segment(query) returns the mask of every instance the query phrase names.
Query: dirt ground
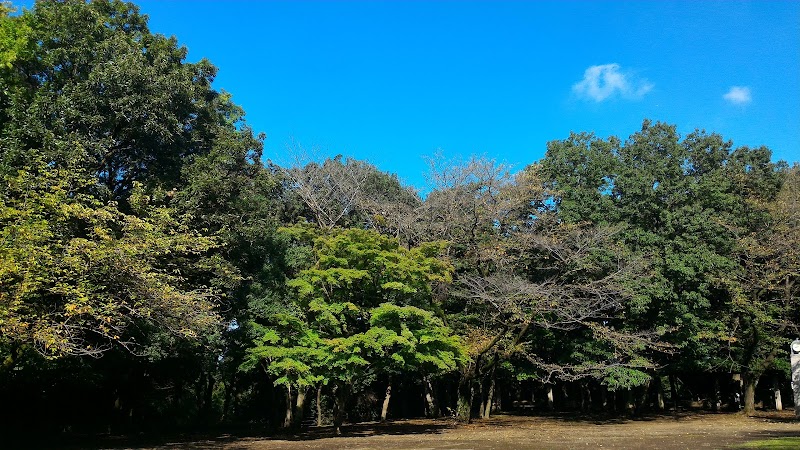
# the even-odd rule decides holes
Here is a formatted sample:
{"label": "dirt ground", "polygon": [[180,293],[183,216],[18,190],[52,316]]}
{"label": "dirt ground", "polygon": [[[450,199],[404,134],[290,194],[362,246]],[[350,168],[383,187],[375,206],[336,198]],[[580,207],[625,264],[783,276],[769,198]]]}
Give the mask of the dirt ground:
{"label": "dirt ground", "polygon": [[551,415],[544,417],[501,415],[467,425],[459,425],[450,420],[406,420],[380,424],[370,423],[345,426],[342,436],[336,437],[330,427],[311,428],[299,434],[274,437],[240,437],[225,435],[209,438],[183,438],[155,445],[140,446],[119,442],[107,448],[123,448],[155,450],[189,449],[194,450],[221,449],[232,450],[369,449],[392,450],[412,449],[427,450],[439,449],[480,450],[607,448],[622,449],[668,449],[735,448],[748,442],[777,438],[796,444],[800,436],[800,421],[794,419],[793,410],[780,413],[763,413],[750,418],[737,414],[688,413],[654,416],[636,419],[615,419]]}

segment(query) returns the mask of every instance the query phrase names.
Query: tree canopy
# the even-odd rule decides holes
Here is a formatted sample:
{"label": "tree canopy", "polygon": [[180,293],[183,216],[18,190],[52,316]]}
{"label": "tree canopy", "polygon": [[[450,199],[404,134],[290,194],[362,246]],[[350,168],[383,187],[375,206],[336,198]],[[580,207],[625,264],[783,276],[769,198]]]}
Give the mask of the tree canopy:
{"label": "tree canopy", "polygon": [[[370,163],[343,156],[301,159],[287,168],[263,160],[263,139],[247,126],[243,110],[212,85],[217,69],[207,60],[191,63],[176,39],[153,33],[136,5],[115,0],[44,0],[19,13],[7,2],[0,5],[0,392],[0,426],[13,430],[39,430],[44,435],[172,430],[208,426],[299,427],[307,416],[339,428],[347,421],[448,414],[466,421],[504,409],[535,407],[626,413],[681,407],[700,398],[708,408],[737,407],[731,399],[743,388],[745,409],[752,414],[758,398],[770,405],[787,385],[786,344],[800,332],[800,199],[800,168],[773,160],[769,148],[738,147],[718,134],[697,130],[682,136],[675,125],[647,120],[628,137],[576,133],[548,143],[544,158],[518,170],[484,157],[461,161],[431,160],[432,189],[426,196]],[[768,391],[758,381],[769,377],[777,387]]]}

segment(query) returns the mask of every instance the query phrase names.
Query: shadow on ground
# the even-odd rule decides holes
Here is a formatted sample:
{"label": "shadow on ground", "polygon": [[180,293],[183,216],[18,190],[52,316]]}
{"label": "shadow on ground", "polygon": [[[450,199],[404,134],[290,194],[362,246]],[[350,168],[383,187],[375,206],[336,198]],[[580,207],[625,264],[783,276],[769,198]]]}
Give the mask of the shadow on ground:
{"label": "shadow on ground", "polygon": [[[342,428],[343,442],[353,445],[362,438],[396,435],[396,439],[380,440],[384,450],[425,444],[437,448],[439,435],[447,434],[448,440],[479,447],[485,439],[493,439],[491,448],[512,448],[524,441],[531,449],[545,442],[535,440],[548,438],[547,445],[556,448],[567,448],[590,441],[612,443],[618,446],[640,445],[635,448],[687,448],[688,443],[716,447],[743,442],[785,438],[792,439],[800,437],[800,421],[794,417],[793,412],[760,412],[750,419],[741,414],[689,411],[624,417],[598,414],[555,413],[533,415],[503,414],[461,425],[450,419],[422,419],[400,420],[384,423],[369,422],[347,425]],[[43,438],[44,444],[34,444],[30,440],[20,447],[0,441],[1,448],[104,449],[143,448],[154,450],[172,450],[176,449],[205,450],[216,449],[239,450],[259,448],[324,448],[331,443],[321,440],[336,437],[333,427],[309,427],[292,433],[274,433],[262,429],[218,430],[201,433],[113,436],[80,436]],[[366,438],[363,442],[376,442]],[[644,440],[644,447],[637,443]]]}
{"label": "shadow on ground", "polygon": [[[308,428],[294,432],[275,432],[241,431],[215,434],[203,433],[195,433],[168,435],[100,436],[76,436],[59,440],[49,439],[36,443],[29,441],[24,444],[12,448],[58,448],[66,450],[95,449],[149,448],[202,450],[222,447],[236,449],[235,443],[250,440],[268,441],[272,440],[289,441],[310,441],[336,437],[335,429],[331,426]],[[452,420],[438,419],[440,420],[401,420],[384,423],[370,422],[346,425],[341,428],[341,437],[361,437],[387,435],[423,435],[438,434],[456,425]]]}

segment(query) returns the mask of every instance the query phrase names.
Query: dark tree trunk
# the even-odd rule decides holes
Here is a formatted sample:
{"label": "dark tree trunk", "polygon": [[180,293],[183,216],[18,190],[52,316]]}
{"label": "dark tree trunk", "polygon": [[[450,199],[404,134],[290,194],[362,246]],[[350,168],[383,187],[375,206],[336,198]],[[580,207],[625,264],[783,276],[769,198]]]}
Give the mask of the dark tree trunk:
{"label": "dark tree trunk", "polygon": [[583,386],[586,397],[586,410],[589,411],[596,409],[596,404],[595,399],[593,399],[591,384],[588,382],[584,382]]}
{"label": "dark tree trunk", "polygon": [[677,383],[676,376],[672,373],[669,377],[671,393],[671,398],[673,406],[673,410],[677,412],[678,411],[679,403],[677,388]]}
{"label": "dark tree trunk", "polygon": [[204,395],[206,384],[206,372],[202,371],[198,380],[194,387],[194,399],[197,410],[202,414],[203,410],[203,403]]}
{"label": "dark tree trunk", "polygon": [[213,394],[214,388],[216,384],[216,379],[212,374],[208,374],[203,399],[201,414],[201,418],[202,422],[206,424],[210,424],[212,420],[213,412]]}
{"label": "dark tree trunk", "polygon": [[472,379],[466,375],[462,375],[458,387],[458,398],[456,410],[456,417],[459,421],[468,423],[471,422],[471,414],[473,394]]}
{"label": "dark tree trunk", "polygon": [[758,377],[750,374],[746,374],[743,378],[744,384],[744,414],[749,416],[754,415],[755,411],[755,389],[758,381]]}
{"label": "dark tree trunk", "polygon": [[635,407],[636,401],[635,397],[634,388],[627,388],[625,391],[625,409],[627,414],[631,414],[635,411]]}
{"label": "dark tree trunk", "polygon": [[650,391],[651,381],[647,380],[643,386],[638,387],[639,391],[639,395],[636,401],[636,413],[639,414],[648,408],[648,395]]}
{"label": "dark tree trunk", "polygon": [[430,418],[434,418],[439,416],[440,412],[436,401],[432,383],[430,377],[425,377],[423,381],[425,393],[426,411],[426,416]]}
{"label": "dark tree trunk", "polygon": [[712,397],[711,398],[712,403],[711,408],[712,406],[713,411],[718,412],[720,411],[721,401],[720,394],[720,390],[719,375],[715,373],[713,376]]}
{"label": "dark tree trunk", "polygon": [[501,385],[495,384],[494,400],[493,407],[493,412],[503,412],[503,396],[505,395],[505,391],[501,389]]}
{"label": "dark tree trunk", "polygon": [[346,404],[346,389],[344,385],[338,382],[334,387],[334,402],[333,421],[336,435],[341,435],[341,428],[343,424]]}
{"label": "dark tree trunk", "polygon": [[226,383],[225,384],[225,395],[223,404],[223,408],[221,420],[224,422],[228,421],[230,413],[230,408],[236,382],[236,376],[234,376],[233,379]]}
{"label": "dark tree trunk", "polygon": [[478,384],[478,396],[480,400],[478,408],[477,418],[483,418],[486,402],[486,398],[484,394],[484,390],[485,380],[481,379]]}

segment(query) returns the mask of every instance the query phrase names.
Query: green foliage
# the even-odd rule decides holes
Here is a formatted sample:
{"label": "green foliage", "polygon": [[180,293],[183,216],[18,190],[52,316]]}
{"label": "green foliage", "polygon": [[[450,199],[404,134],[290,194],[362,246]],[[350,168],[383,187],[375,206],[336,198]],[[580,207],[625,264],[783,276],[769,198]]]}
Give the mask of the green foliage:
{"label": "green foliage", "polygon": [[95,172],[101,183],[94,189],[107,198],[125,200],[130,194],[136,181],[147,183],[169,183],[178,178],[184,157],[207,152],[216,127],[236,120],[242,113],[225,97],[210,88],[216,69],[206,61],[193,64],[185,63],[186,49],[178,47],[175,39],[153,34],[147,28],[146,19],[134,5],[115,0],[83,1],[71,0],[62,2],[37,2],[33,9],[11,19],[3,18],[3,32],[5,44],[14,43],[2,51],[6,58],[4,77],[16,87],[3,96],[3,122],[0,126],[0,137],[9,144],[0,160],[0,164],[24,167],[32,149],[58,164],[68,161],[84,170]]}
{"label": "green foliage", "polygon": [[458,338],[430,311],[432,283],[450,282],[450,265],[437,258],[444,245],[440,243],[425,244],[411,249],[402,248],[397,241],[369,230],[349,229],[324,231],[304,226],[281,229],[282,234],[294,240],[299,247],[313,248],[315,262],[288,281],[292,305],[286,308],[293,313],[274,313],[264,319],[270,326],[253,323],[252,330],[257,336],[254,347],[247,350],[248,359],[240,368],[248,371],[263,362],[267,373],[276,378],[275,383],[303,387],[329,380],[351,384],[370,373],[417,373],[436,376],[453,370],[464,360],[464,352]]}
{"label": "green foliage", "polygon": [[[16,10],[8,3],[2,3],[0,6],[0,71],[6,71],[12,68],[15,62],[19,59],[23,59],[31,54],[32,44],[30,37],[32,30],[24,18],[11,17],[8,15]],[[5,81],[5,75],[2,80]]]}
{"label": "green foliage", "polygon": [[251,324],[253,332],[259,336],[254,342],[254,347],[247,349],[247,357],[240,367],[241,370],[248,371],[252,370],[263,364],[263,368],[268,375],[275,378],[274,384],[291,386],[301,388],[314,386],[326,380],[323,375],[329,355],[329,350],[316,333],[311,330],[299,319],[288,314],[278,314],[273,317],[273,325],[269,328],[256,323]]}
{"label": "green foliage", "polygon": [[170,209],[148,206],[148,197],[135,190],[132,199],[140,211],[139,217],[123,213],[112,203],[104,204],[86,194],[94,180],[72,168],[58,169],[42,163],[14,176],[4,176],[0,207],[0,223],[2,227],[0,255],[0,327],[4,340],[19,345],[31,345],[49,357],[70,354],[98,354],[117,344],[130,348],[137,347],[146,337],[134,332],[146,325],[191,338],[213,330],[218,321],[213,309],[214,292],[207,288],[188,285],[181,271],[215,270],[202,256],[218,244],[212,239],[192,232],[176,221]]}
{"label": "green foliage", "polygon": [[450,265],[435,257],[444,246],[440,243],[424,244],[409,250],[400,246],[398,241],[368,230],[347,229],[322,235],[314,239],[313,246],[316,257],[315,265],[302,271],[287,284],[296,293],[301,309],[308,309],[311,321],[323,334],[328,336],[349,335],[364,329],[368,320],[365,314],[372,308],[386,302],[422,306],[430,304],[432,284],[451,281]]}
{"label": "green foliage", "polygon": [[[286,170],[262,163],[263,136],[255,136],[229,95],[211,88],[217,69],[207,61],[186,63],[187,50],[174,39],[151,33],[137,6],[117,0],[41,1],[19,14],[10,3],[0,3],[0,377],[6,393],[29,381],[33,393],[65,372],[95,384],[98,398],[135,384],[122,402],[136,403],[139,391],[150,390],[151,411],[182,411],[183,416],[205,417],[270,397],[255,380],[263,369],[270,381],[291,391],[331,383],[356,390],[380,376],[436,377],[464,369],[459,395],[469,400],[479,378],[493,376],[497,368],[519,380],[559,377],[568,381],[592,377],[611,391],[643,385],[660,371],[741,371],[749,381],[786,363],[779,361],[789,335],[800,333],[799,170],[772,161],[768,148],[737,148],[717,134],[697,131],[682,137],[672,125],[647,121],[626,140],[580,132],[548,144],[545,159],[512,176],[507,167],[479,157],[432,171],[433,190],[426,199],[366,162],[339,157]],[[446,288],[455,278],[472,289],[472,296],[452,295]],[[68,355],[111,356],[90,362]]]}
{"label": "green foliage", "polygon": [[732,142],[724,141],[719,135],[696,131],[681,139],[674,126],[645,121],[641,130],[622,143],[616,138],[601,140],[589,135],[573,135],[567,140],[550,143],[542,166],[557,191],[556,206],[560,218],[573,222],[624,224],[622,241],[631,251],[648,260],[648,277],[635,280],[631,287],[637,292],[626,306],[629,312],[625,327],[633,330],[652,326],[667,333],[665,338],[681,348],[685,357],[673,360],[676,365],[707,370],[724,363],[718,350],[732,341],[726,329],[725,315],[730,305],[726,279],[740,267],[735,253],[736,230],[752,213],[744,200],[750,195],[762,198],[773,197],[779,184],[780,164],[771,163],[767,149],[732,148]]}
{"label": "green foliage", "polygon": [[616,391],[622,389],[629,389],[633,387],[645,385],[652,377],[648,374],[642,371],[625,367],[613,366],[596,375],[601,379],[601,383],[611,391]]}
{"label": "green foliage", "polygon": [[439,375],[453,371],[466,362],[466,352],[460,341],[444,323],[429,311],[411,306],[401,306],[385,303],[370,311],[370,320],[371,328],[368,333],[375,330],[376,340],[381,349],[381,371],[392,373],[416,373],[424,375]]}

